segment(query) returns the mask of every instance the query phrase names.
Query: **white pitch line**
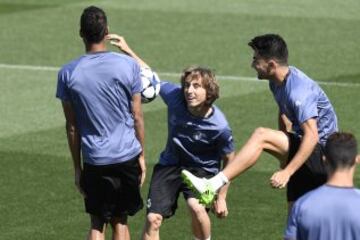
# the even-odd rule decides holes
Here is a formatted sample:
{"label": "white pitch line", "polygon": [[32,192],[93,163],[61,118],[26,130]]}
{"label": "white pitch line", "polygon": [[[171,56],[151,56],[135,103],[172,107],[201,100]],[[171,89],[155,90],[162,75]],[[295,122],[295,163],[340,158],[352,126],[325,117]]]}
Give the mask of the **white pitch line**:
{"label": "white pitch line", "polygon": [[43,66],[24,65],[18,65],[4,64],[0,64],[0,68],[10,69],[25,70],[32,70],[39,71],[37,70],[44,71],[58,71],[60,69],[59,67]]}
{"label": "white pitch line", "polygon": [[[45,66],[23,65],[1,64],[0,62],[0,68],[9,69],[25,70],[44,71],[58,71],[61,67]],[[258,79],[253,77],[224,75],[217,75],[217,79],[221,80],[242,81],[249,81],[259,83],[266,83],[266,81],[258,81]],[[319,84],[324,85],[330,86],[351,87],[360,87],[360,83],[351,83],[333,82],[321,81],[317,81]],[[161,72],[157,72],[158,74],[162,76],[173,77],[180,77],[180,73]]]}
{"label": "white pitch line", "polygon": [[[216,75],[216,78],[220,80],[226,80],[243,81],[254,81],[259,79],[251,77],[237,76],[230,76],[220,75]],[[180,73],[176,73],[162,72],[157,72],[158,74],[162,76],[175,77],[180,77]]]}

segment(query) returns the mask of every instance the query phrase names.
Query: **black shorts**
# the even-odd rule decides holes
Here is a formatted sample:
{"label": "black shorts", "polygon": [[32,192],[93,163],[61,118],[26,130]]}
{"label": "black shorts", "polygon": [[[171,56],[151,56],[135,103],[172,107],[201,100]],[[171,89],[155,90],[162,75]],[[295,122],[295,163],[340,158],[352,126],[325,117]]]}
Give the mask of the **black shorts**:
{"label": "black shorts", "polygon": [[[296,201],[300,197],[306,193],[324,184],[327,180],[327,175],[326,170],[324,164],[323,157],[324,153],[321,145],[317,144],[314,150],[310,156],[307,160],[291,177],[288,183],[287,190],[287,201]],[[290,146],[288,160],[289,162],[294,157],[298,150],[300,146],[301,142],[301,138],[293,133],[288,133]]]}
{"label": "black shorts", "polygon": [[81,181],[81,186],[86,195],[85,199],[85,208],[87,213],[100,217],[107,222],[113,217],[119,217],[125,215],[133,215],[143,207],[143,201],[140,194],[140,180],[139,178],[141,171],[138,161],[138,157],[122,163],[100,166],[96,166],[85,163]]}
{"label": "black shorts", "polygon": [[[161,215],[165,218],[168,218],[175,214],[177,207],[177,200],[179,196],[180,192],[182,192],[185,199],[191,198],[195,198],[195,194],[183,183],[181,176],[181,170],[184,168],[177,166],[165,166],[157,163],[154,167],[147,201],[147,213],[157,213]],[[200,168],[185,168],[196,176],[201,177],[209,178],[215,175]]]}

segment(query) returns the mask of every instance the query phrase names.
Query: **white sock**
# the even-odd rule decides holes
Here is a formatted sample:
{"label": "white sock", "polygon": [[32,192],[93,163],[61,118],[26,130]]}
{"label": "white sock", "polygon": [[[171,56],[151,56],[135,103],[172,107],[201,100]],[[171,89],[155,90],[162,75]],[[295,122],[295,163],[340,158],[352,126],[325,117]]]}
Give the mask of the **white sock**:
{"label": "white sock", "polygon": [[229,182],[228,178],[224,175],[222,171],[220,172],[215,176],[210,179],[209,180],[210,185],[212,186],[214,191],[216,191]]}
{"label": "white sock", "polygon": [[[200,240],[200,239],[194,236],[194,240]],[[211,236],[210,236],[205,240],[211,240]]]}

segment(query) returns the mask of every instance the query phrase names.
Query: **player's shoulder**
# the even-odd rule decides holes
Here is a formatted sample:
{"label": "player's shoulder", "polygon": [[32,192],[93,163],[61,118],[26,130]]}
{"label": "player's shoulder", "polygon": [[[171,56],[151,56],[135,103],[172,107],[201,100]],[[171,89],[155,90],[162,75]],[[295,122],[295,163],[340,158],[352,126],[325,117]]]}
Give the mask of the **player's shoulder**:
{"label": "player's shoulder", "polygon": [[110,51],[112,52],[108,52],[108,56],[115,59],[115,60],[122,61],[126,62],[130,64],[138,65],[137,61],[133,58],[127,55],[122,53],[114,52]]}
{"label": "player's shoulder", "polygon": [[171,82],[165,81],[161,81],[160,95],[162,98],[167,104],[169,108],[175,110],[180,106],[182,110],[182,108],[185,103],[185,101],[183,93],[179,84],[176,84]]}
{"label": "player's shoulder", "polygon": [[355,192],[359,197],[360,199],[360,189],[357,188],[356,187]]}
{"label": "player's shoulder", "polygon": [[303,88],[310,88],[316,85],[317,85],[317,83],[302,71],[296,67],[290,66],[289,69],[290,73],[288,79],[290,82],[290,86],[292,89],[293,90],[298,90],[300,91],[305,89]]}
{"label": "player's shoulder", "polygon": [[70,61],[66,63],[60,68],[59,72],[70,71],[72,71],[79,63],[84,56],[81,56],[77,58]]}
{"label": "player's shoulder", "polygon": [[319,188],[312,190],[306,193],[298,199],[298,202],[301,203],[305,203],[312,200],[315,197],[322,191],[322,187],[319,187]]}
{"label": "player's shoulder", "polygon": [[76,68],[84,57],[86,55],[83,55],[79,57],[68,62],[62,66],[58,72],[58,76],[70,76],[72,73]]}
{"label": "player's shoulder", "polygon": [[316,203],[319,202],[319,203],[324,201],[329,195],[331,191],[326,185],[322,185],[322,186],[308,192],[302,196],[296,201],[295,205],[296,205],[299,207],[303,207],[308,208],[309,206],[311,207],[315,205],[316,207]]}
{"label": "player's shoulder", "polygon": [[291,99],[299,100],[300,99],[307,98],[308,95],[316,92],[315,89],[318,89],[318,86],[316,82],[300,70],[294,67],[290,67],[290,74],[287,81],[289,94]]}
{"label": "player's shoulder", "polygon": [[168,81],[161,81],[161,85],[160,94],[165,94],[173,98],[183,98],[183,95],[181,90],[181,86],[178,84],[173,83]]}
{"label": "player's shoulder", "polygon": [[161,83],[161,87],[170,88],[176,90],[178,90],[178,92],[181,88],[180,84],[174,83],[166,80],[162,80]]}
{"label": "player's shoulder", "polygon": [[230,128],[229,125],[229,124],[225,115],[221,110],[220,108],[215,105],[212,106],[214,112],[213,113],[212,117],[214,122],[216,122],[216,123],[220,129],[226,129]]}

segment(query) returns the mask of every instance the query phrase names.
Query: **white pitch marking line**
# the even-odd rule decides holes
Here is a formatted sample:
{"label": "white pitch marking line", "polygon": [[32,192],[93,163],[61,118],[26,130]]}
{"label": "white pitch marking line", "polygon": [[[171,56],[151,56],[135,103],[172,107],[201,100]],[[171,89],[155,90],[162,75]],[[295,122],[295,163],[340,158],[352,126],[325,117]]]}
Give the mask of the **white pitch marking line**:
{"label": "white pitch marking line", "polygon": [[[40,71],[58,71],[61,67],[45,66],[23,65],[1,64],[0,62],[0,68],[9,69],[25,70]],[[243,81],[249,81],[259,83],[266,83],[266,81],[257,81],[257,78],[251,77],[239,76],[235,76],[217,75],[217,79],[222,80]],[[323,85],[332,86],[353,87],[360,87],[360,83],[350,83],[334,82],[318,81],[319,84]],[[180,77],[180,73],[161,72],[157,72],[158,74],[162,76],[175,77]]]}

